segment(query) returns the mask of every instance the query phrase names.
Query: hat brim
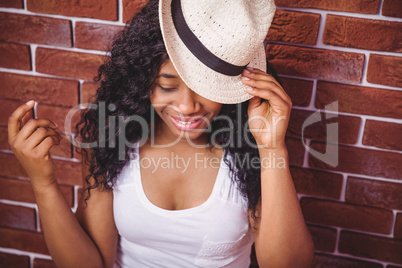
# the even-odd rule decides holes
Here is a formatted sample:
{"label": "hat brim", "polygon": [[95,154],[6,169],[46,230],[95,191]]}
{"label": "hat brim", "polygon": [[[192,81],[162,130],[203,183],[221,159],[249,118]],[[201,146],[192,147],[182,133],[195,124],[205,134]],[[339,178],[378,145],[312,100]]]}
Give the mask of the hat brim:
{"label": "hat brim", "polygon": [[[176,70],[186,85],[194,92],[205,98],[219,103],[228,104],[241,103],[254,97],[246,92],[247,87],[241,80],[241,75],[234,76],[230,76],[219,73],[211,69],[198,60],[189,50],[179,37],[174,26],[171,14],[171,0],[166,1],[160,1],[159,12],[159,17],[162,35],[168,55]],[[251,60],[248,66],[265,71],[266,71],[266,56],[263,44],[255,51]]]}

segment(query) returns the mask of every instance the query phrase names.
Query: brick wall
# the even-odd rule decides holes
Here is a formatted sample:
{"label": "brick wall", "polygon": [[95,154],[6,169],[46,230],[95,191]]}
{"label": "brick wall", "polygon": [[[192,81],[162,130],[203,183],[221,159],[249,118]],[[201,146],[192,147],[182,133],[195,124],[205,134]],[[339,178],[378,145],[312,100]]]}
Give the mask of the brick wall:
{"label": "brick wall", "polygon": [[[287,139],[290,154],[291,170],[299,196],[304,215],[314,239],[316,250],[315,267],[397,267],[402,265],[402,124],[402,37],[402,0],[301,0],[276,0],[278,10],[267,38],[267,56],[277,70],[287,91],[294,103]],[[25,173],[12,154],[7,143],[7,117],[18,105],[34,98],[38,103],[36,111],[37,116],[50,118],[63,127],[64,117],[70,108],[87,101],[97,86],[92,82],[110,39],[146,1],[142,0],[88,0],[84,1],[0,0],[0,173],[0,267],[53,267],[41,231],[32,190]],[[66,140],[52,152],[61,175],[60,182],[65,195],[72,208],[76,208],[78,186],[81,180],[79,159]],[[324,151],[338,149],[339,163],[335,168],[310,155],[309,150]],[[337,123],[339,130],[339,145],[331,145],[325,148],[326,126],[330,123]],[[302,123],[319,109],[323,120],[302,130]],[[335,100],[338,104],[338,114],[328,119],[330,113],[323,109]],[[301,139],[302,132],[307,146],[303,146]]]}
{"label": "brick wall", "polygon": [[[322,0],[276,0],[279,9],[274,19],[274,24],[267,37],[267,51],[268,59],[280,74],[285,86],[294,103],[288,133],[288,144],[291,155],[291,170],[300,199],[302,209],[315,243],[316,253],[313,267],[394,267],[402,265],[402,124],[402,0],[342,0],[338,1]],[[317,110],[322,110],[322,121],[307,127],[303,133],[306,144],[315,149],[325,153],[326,125],[330,123],[338,123],[339,133],[339,164],[335,167],[327,164],[311,155],[301,143],[302,123]],[[325,105],[338,101],[338,117],[325,120]],[[328,150],[336,147],[328,146]]]}

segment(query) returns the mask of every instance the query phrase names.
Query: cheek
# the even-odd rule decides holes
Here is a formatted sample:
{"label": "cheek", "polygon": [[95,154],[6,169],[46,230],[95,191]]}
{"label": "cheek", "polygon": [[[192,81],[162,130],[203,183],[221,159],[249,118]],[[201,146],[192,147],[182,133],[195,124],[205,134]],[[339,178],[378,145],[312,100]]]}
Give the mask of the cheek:
{"label": "cheek", "polygon": [[163,108],[161,104],[160,106],[160,103],[157,98],[156,98],[151,95],[150,98],[150,102],[152,107],[154,111],[154,113],[158,114],[160,116],[162,114]]}
{"label": "cheek", "polygon": [[150,98],[150,102],[153,107],[155,111],[160,112],[162,110],[162,106],[165,104],[163,98],[159,95],[161,94],[155,93],[151,93]]}
{"label": "cheek", "polygon": [[162,115],[164,108],[162,105],[154,104],[152,104],[153,108],[157,114]]}

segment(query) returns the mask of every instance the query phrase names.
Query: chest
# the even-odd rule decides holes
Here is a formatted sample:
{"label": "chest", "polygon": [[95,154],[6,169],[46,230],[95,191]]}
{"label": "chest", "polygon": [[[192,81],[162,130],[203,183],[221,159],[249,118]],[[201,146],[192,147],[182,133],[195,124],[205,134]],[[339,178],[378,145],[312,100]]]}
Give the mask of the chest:
{"label": "chest", "polygon": [[143,190],[148,200],[156,206],[168,210],[179,210],[191,208],[198,206],[205,202],[212,193],[220,168],[222,154],[205,156],[205,154],[182,155],[172,153],[168,154],[154,156],[146,155],[142,156],[139,161],[140,174]]}

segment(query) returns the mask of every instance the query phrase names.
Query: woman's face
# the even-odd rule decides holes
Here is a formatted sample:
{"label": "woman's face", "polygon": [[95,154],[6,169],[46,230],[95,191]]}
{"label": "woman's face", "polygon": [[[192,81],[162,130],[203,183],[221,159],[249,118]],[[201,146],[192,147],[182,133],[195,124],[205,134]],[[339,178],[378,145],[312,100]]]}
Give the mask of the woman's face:
{"label": "woman's face", "polygon": [[156,112],[161,119],[159,122],[157,135],[162,135],[167,138],[175,140],[186,138],[194,142],[202,140],[205,142],[205,136],[204,132],[212,121],[220,112],[222,104],[204,98],[194,92],[182,81],[170,60],[168,59],[162,65],[152,86],[150,100]]}

